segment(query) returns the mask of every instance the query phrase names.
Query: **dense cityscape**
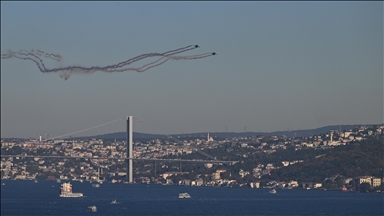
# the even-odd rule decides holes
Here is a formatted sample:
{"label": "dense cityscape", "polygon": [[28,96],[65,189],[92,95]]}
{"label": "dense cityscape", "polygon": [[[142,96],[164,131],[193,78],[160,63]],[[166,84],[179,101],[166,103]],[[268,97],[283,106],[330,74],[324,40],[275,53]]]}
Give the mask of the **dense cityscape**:
{"label": "dense cityscape", "polygon": [[[383,169],[383,151],[379,152],[381,159],[381,164],[373,164],[379,167],[380,171],[357,176],[353,173],[348,176],[336,173],[330,176],[316,176],[309,180],[291,175],[291,179],[273,178],[278,171],[301,165],[328,157],[327,152],[331,152],[342,146],[348,146],[370,140],[378,140],[381,144],[379,148],[383,149],[382,141],[384,126],[361,126],[349,131],[332,130],[327,133],[307,137],[265,136],[239,137],[228,139],[217,140],[208,133],[206,137],[172,137],[165,139],[142,140],[134,142],[133,158],[137,159],[134,163],[134,183],[194,186],[210,186],[233,187],[299,189],[330,189],[361,192],[382,192],[384,183]],[[96,183],[125,183],[126,175],[125,159],[126,155],[126,140],[80,139],[65,139],[43,140],[41,136],[37,139],[1,139],[1,154],[13,156],[1,156],[1,179],[24,180],[36,180],[45,179],[61,181],[87,181]],[[210,160],[235,161],[231,163],[199,162],[199,160]],[[289,154],[276,159],[271,156]],[[175,159],[189,159],[190,161],[182,162]],[[294,158],[290,152],[296,152]]]}

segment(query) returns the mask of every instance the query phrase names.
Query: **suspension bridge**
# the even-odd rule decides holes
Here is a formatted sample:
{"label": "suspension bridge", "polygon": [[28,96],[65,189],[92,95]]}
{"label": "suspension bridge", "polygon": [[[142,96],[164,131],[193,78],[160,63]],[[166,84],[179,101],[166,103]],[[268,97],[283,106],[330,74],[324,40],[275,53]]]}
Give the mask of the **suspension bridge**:
{"label": "suspension bridge", "polygon": [[191,159],[172,159],[152,158],[128,158],[108,157],[92,157],[72,156],[51,156],[47,155],[41,156],[35,155],[19,154],[17,155],[1,155],[1,157],[9,157],[30,158],[50,158],[71,159],[93,159],[120,160],[126,160],[147,161],[154,161],[175,162],[192,162],[213,163],[228,163],[237,162],[235,161],[231,161],[211,160]]}
{"label": "suspension bridge", "polygon": [[[126,121],[126,157],[121,158],[117,157],[102,157],[96,156],[92,157],[78,156],[70,156],[48,155],[29,155],[25,153],[23,154],[5,155],[1,154],[1,158],[6,157],[32,158],[49,158],[72,159],[87,159],[110,160],[125,160],[126,164],[126,181],[129,183],[133,183],[133,161],[146,161],[179,162],[194,162],[194,163],[233,164],[238,161],[232,161],[216,160],[216,158],[202,151],[197,148],[193,148],[192,147],[193,151],[200,153],[211,160],[193,159],[179,159],[149,158],[133,157],[133,116],[127,116]],[[121,119],[114,120],[85,129],[70,133],[45,139],[40,141],[47,141],[65,137],[72,137],[73,135],[101,127],[120,121],[124,120],[126,118],[119,118]],[[169,135],[165,136],[175,141],[180,144],[184,144],[181,140]],[[37,145],[42,145],[41,143]]]}

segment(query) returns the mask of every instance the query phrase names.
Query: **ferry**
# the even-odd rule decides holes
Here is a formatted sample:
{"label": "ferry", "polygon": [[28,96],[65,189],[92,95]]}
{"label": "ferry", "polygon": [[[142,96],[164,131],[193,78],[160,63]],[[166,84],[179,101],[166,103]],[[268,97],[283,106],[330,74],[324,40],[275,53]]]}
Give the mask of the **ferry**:
{"label": "ferry", "polygon": [[179,198],[191,198],[191,196],[187,193],[179,193]]}
{"label": "ferry", "polygon": [[73,193],[72,190],[72,185],[69,183],[63,183],[61,186],[61,192],[60,197],[66,197],[70,198],[83,197],[83,193]]}

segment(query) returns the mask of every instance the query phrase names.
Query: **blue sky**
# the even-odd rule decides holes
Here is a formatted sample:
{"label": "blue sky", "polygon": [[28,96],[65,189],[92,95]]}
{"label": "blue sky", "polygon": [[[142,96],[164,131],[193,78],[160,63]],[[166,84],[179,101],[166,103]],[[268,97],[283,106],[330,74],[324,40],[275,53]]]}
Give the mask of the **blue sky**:
{"label": "blue sky", "polygon": [[[340,124],[370,124],[383,123],[383,2],[141,2],[7,2],[1,1],[1,52],[37,49],[63,56],[61,64],[47,60],[45,65],[50,68],[75,65],[86,67],[115,64],[145,53],[164,52],[197,43],[201,48],[183,53],[187,56],[215,51],[218,55],[196,60],[172,60],[141,73],[130,71],[119,73],[98,72],[87,75],[75,74],[65,81],[56,73],[41,73],[33,62],[14,58],[1,60],[1,137],[38,137],[38,133],[57,136],[81,130],[130,115],[140,120],[134,123],[134,131],[148,133],[164,133],[221,132],[226,130],[235,132],[250,131],[264,132],[284,130],[307,129]],[[124,120],[77,135],[89,135],[125,130]],[[134,65],[140,66],[157,59],[146,59]]]}

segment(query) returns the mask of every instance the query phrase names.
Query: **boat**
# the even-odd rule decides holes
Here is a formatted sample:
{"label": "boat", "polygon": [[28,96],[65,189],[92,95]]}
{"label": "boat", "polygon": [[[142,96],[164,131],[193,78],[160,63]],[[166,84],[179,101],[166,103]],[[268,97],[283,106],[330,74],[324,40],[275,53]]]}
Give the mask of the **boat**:
{"label": "boat", "polygon": [[38,181],[36,180],[34,180],[34,183],[38,183]]}
{"label": "boat", "polygon": [[5,184],[6,183],[2,183],[3,187]]}
{"label": "boat", "polygon": [[345,187],[343,187],[342,190],[342,192],[348,192],[348,189]]}
{"label": "boat", "polygon": [[92,188],[93,187],[97,188],[100,187],[100,184],[99,184],[95,183],[97,184],[92,184]]}
{"label": "boat", "polygon": [[269,192],[269,193],[276,194],[278,192],[274,189],[271,189]]}
{"label": "boat", "polygon": [[121,204],[115,200],[117,199],[113,199],[111,203],[112,204]]}
{"label": "boat", "polygon": [[61,180],[60,179],[56,179],[57,184],[58,183],[61,183]]}
{"label": "boat", "polygon": [[79,197],[83,197],[83,193],[73,193],[72,190],[72,185],[69,183],[63,183],[61,186],[61,192],[60,197],[74,198]]}
{"label": "boat", "polygon": [[90,212],[97,212],[97,207],[95,206],[88,206],[88,207],[87,211]]}
{"label": "boat", "polygon": [[191,198],[191,196],[187,193],[179,193],[179,198]]}

